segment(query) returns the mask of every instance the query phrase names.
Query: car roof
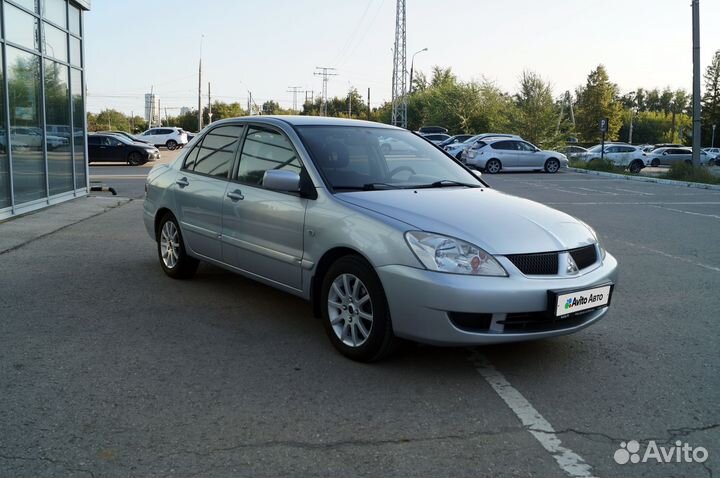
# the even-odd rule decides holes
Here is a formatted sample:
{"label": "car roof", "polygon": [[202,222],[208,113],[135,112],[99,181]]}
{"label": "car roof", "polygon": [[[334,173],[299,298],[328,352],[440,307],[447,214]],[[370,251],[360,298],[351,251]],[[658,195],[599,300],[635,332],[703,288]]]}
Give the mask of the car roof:
{"label": "car roof", "polygon": [[293,126],[344,126],[367,127],[402,130],[405,129],[386,124],[363,120],[312,116],[290,115],[261,115],[257,116],[248,116],[224,119],[212,123],[213,126],[220,124],[237,122],[238,120],[262,123],[273,124],[284,123]]}

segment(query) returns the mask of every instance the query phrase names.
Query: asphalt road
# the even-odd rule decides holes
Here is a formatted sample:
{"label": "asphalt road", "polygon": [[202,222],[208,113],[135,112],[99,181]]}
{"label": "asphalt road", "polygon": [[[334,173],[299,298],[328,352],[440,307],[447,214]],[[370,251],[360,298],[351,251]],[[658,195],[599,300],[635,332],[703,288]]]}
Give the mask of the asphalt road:
{"label": "asphalt road", "polygon": [[[497,189],[550,204],[591,224],[620,263],[621,276],[608,317],[578,334],[539,342],[467,349],[411,346],[386,362],[364,366],[344,359],[333,350],[306,302],[210,266],[202,266],[194,280],[183,282],[167,279],[158,265],[154,246],[141,224],[141,201],[134,201],[0,256],[0,477],[312,476],[427,476],[450,477],[502,476],[596,476],[605,477],[712,476],[720,463],[720,320],[720,192],[603,178],[573,173],[505,174],[486,178]],[[666,449],[678,442],[707,449],[709,458],[702,464],[656,462],[618,465],[613,458],[622,442],[639,440],[642,454],[651,439]]]}

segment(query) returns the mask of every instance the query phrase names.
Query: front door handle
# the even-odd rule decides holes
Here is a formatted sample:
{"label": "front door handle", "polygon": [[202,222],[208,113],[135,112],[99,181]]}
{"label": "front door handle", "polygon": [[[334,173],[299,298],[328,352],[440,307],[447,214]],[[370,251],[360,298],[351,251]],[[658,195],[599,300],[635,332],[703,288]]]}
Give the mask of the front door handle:
{"label": "front door handle", "polygon": [[186,177],[184,177],[176,181],[176,184],[183,188],[187,186],[189,186],[189,182]]}
{"label": "front door handle", "polygon": [[231,199],[231,200],[235,202],[244,199],[244,196],[239,189],[235,190],[227,193],[227,197]]}

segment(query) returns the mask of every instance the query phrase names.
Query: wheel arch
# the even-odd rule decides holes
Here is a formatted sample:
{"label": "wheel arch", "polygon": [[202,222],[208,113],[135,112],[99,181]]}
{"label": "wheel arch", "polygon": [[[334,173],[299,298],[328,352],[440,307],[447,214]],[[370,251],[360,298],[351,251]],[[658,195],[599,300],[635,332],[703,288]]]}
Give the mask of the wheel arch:
{"label": "wheel arch", "polygon": [[[176,217],[169,208],[165,207],[161,207],[156,211],[154,219],[154,225],[155,237],[157,241],[159,233],[159,228],[161,219],[168,213],[172,215],[175,219],[177,221]],[[178,227],[180,227],[179,222],[178,223]]]}
{"label": "wheel arch", "polygon": [[334,262],[343,257],[348,256],[356,256],[366,262],[369,267],[378,279],[379,282],[380,280],[372,264],[365,255],[355,249],[344,246],[340,246],[331,249],[325,252],[316,265],[311,279],[309,295],[313,314],[315,318],[321,318],[320,303],[321,285],[326,273]]}

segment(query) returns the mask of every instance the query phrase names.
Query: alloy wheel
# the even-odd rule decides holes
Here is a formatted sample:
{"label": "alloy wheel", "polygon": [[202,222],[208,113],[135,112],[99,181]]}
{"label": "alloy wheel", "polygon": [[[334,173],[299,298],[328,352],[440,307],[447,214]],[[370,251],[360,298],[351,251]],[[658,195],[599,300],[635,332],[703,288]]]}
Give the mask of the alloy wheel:
{"label": "alloy wheel", "polygon": [[164,264],[168,269],[174,269],[177,265],[180,254],[180,247],[179,236],[177,228],[172,221],[166,221],[162,228],[161,232],[160,243],[161,257]]}
{"label": "alloy wheel", "polygon": [[357,276],[349,273],[338,275],[333,282],[328,295],[328,312],[331,326],[336,336],[346,345],[352,347],[359,347],[367,341],[373,326],[373,306],[370,294],[365,285]]}

